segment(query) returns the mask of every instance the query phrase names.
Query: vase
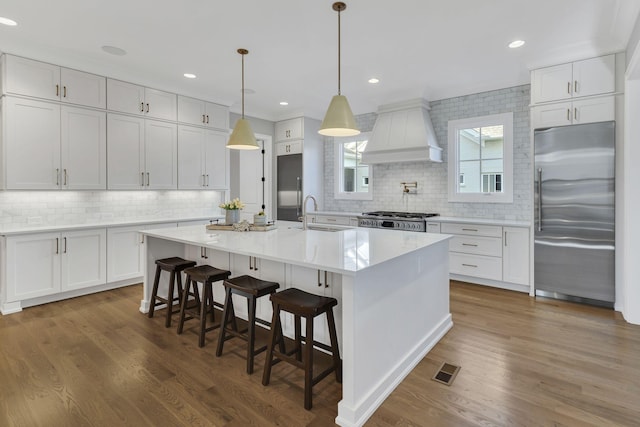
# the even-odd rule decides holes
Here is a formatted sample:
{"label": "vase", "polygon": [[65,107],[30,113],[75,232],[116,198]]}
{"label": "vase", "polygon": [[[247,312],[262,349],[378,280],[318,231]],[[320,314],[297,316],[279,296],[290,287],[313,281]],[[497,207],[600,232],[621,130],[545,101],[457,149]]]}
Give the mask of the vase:
{"label": "vase", "polygon": [[225,224],[229,225],[234,224],[239,222],[240,218],[240,214],[239,209],[228,209],[230,210],[226,210],[225,219]]}
{"label": "vase", "polygon": [[254,220],[254,225],[257,225],[262,226],[266,225],[266,215],[260,215],[256,214],[253,216]]}

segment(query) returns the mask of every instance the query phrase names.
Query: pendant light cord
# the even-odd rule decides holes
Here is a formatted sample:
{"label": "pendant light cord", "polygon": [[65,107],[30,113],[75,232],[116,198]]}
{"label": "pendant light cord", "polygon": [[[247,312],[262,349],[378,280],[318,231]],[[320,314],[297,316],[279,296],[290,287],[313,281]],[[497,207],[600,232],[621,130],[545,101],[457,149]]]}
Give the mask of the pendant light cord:
{"label": "pendant light cord", "polygon": [[242,74],[241,72],[242,78],[242,118],[243,120],[245,115],[244,104],[245,91],[244,88],[244,58],[245,54],[243,53],[241,53],[242,59]]}
{"label": "pendant light cord", "polygon": [[341,23],[340,10],[338,10],[338,95],[341,95]]}

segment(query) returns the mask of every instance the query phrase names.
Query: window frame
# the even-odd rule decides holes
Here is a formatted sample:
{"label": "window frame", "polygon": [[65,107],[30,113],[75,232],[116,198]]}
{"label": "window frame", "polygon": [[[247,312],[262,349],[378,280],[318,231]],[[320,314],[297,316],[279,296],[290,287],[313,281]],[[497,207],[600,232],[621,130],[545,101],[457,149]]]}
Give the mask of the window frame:
{"label": "window frame", "polygon": [[[513,112],[505,113],[454,120],[448,121],[448,202],[493,203],[513,203]],[[487,192],[467,193],[458,191],[460,175],[459,148],[459,131],[464,129],[494,126],[503,125],[503,151],[502,192]]]}
{"label": "window frame", "polygon": [[358,135],[349,137],[335,137],[333,142],[334,144],[334,199],[347,200],[373,200],[373,187],[374,183],[373,176],[373,170],[372,165],[367,165],[369,173],[368,176],[367,192],[347,192],[343,191],[344,185],[344,173],[343,144],[349,142],[356,141],[369,140],[371,132],[363,132]]}

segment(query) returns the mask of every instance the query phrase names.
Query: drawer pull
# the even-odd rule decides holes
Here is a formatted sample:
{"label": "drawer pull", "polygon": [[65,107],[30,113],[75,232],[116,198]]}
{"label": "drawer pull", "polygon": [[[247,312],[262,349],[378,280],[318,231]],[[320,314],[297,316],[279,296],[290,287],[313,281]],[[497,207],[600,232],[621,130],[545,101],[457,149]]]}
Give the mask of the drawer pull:
{"label": "drawer pull", "polygon": [[469,267],[477,268],[478,267],[477,265],[467,264],[463,263],[462,266]]}
{"label": "drawer pull", "polygon": [[467,231],[478,232],[478,229],[462,228],[462,231]]}
{"label": "drawer pull", "polygon": [[462,243],[462,246],[466,246],[477,247],[478,245],[476,244]]}

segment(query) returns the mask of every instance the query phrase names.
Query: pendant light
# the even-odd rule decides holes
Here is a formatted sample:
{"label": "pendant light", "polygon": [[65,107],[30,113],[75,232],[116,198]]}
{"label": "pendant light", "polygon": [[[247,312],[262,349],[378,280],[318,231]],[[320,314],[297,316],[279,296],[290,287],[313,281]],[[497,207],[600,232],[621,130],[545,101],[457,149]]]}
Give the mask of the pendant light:
{"label": "pendant light", "polygon": [[250,53],[245,49],[238,49],[237,51],[242,57],[242,117],[236,121],[235,127],[226,146],[226,147],[231,149],[252,150],[259,149],[255,136],[251,128],[249,121],[245,119],[244,112],[244,98],[245,94],[244,83],[244,55]]}
{"label": "pendant light", "polygon": [[341,77],[340,73],[341,61],[341,49],[340,40],[341,36],[340,27],[340,12],[346,9],[346,4],[342,2],[335,2],[332,7],[338,14],[338,94],[333,97],[320,128],[319,133],[326,136],[354,136],[360,133],[356,126],[355,120],[346,97],[341,94]]}

